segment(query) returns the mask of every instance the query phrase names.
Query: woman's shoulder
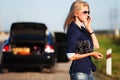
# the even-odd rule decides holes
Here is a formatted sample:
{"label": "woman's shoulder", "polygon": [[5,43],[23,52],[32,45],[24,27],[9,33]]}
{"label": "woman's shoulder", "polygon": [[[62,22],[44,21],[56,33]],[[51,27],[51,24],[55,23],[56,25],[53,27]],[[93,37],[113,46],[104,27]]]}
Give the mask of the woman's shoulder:
{"label": "woman's shoulder", "polygon": [[71,32],[76,31],[74,32],[80,31],[78,26],[74,23],[71,23],[68,28],[68,31],[73,31]]}
{"label": "woman's shoulder", "polygon": [[69,36],[80,37],[81,35],[81,31],[77,25],[72,23],[69,27],[67,31],[67,36]]}

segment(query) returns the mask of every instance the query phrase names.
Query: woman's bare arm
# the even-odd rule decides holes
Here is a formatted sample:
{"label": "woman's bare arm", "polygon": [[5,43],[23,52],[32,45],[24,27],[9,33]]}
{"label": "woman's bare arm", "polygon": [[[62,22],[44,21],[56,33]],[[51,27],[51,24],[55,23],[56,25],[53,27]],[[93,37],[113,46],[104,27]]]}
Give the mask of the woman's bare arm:
{"label": "woman's bare arm", "polygon": [[76,53],[72,56],[68,58],[71,60],[76,60],[84,58],[89,56],[93,56],[95,59],[99,59],[103,58],[103,55],[101,53],[97,52],[90,52],[92,53],[80,54],[76,54]]}

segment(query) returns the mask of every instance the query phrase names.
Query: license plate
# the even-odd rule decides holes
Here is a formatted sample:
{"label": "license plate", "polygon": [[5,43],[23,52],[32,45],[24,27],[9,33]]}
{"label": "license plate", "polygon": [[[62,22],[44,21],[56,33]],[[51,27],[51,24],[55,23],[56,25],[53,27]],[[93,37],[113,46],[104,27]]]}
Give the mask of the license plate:
{"label": "license plate", "polygon": [[21,48],[20,46],[20,48],[16,47],[14,48],[12,48],[13,53],[16,55],[18,54],[23,55],[29,55],[30,53],[30,48],[26,47]]}

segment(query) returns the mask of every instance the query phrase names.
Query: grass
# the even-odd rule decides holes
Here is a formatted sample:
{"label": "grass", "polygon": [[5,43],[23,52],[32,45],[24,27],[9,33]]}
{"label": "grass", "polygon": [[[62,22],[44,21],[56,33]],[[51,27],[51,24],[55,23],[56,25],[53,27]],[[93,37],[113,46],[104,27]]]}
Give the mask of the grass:
{"label": "grass", "polygon": [[[100,47],[100,48],[94,51],[98,51],[101,52],[104,56],[104,58],[100,60],[94,60],[93,58],[93,60],[95,63],[97,67],[97,70],[103,73],[106,73],[106,51],[111,48],[112,50],[112,55],[111,53],[112,61],[112,76],[110,76],[117,79],[115,80],[119,80],[120,78],[119,79],[120,75],[119,73],[120,71],[120,63],[119,65],[120,57],[120,44],[117,44],[115,43],[116,39],[107,35],[97,35],[98,41],[99,39]],[[120,40],[116,40],[119,41],[120,41]]]}

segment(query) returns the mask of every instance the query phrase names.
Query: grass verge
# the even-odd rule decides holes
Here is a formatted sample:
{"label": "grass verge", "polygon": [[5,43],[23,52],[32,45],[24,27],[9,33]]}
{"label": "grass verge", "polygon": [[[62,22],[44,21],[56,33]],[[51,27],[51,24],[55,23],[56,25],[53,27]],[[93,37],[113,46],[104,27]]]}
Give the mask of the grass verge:
{"label": "grass verge", "polygon": [[98,51],[102,53],[103,53],[104,57],[103,59],[99,60],[94,60],[93,58],[93,60],[95,63],[97,67],[97,70],[100,72],[104,73],[106,76],[106,51],[111,48],[112,50],[112,55],[111,53],[112,61],[112,76],[109,76],[112,78],[116,80],[120,80],[120,73],[119,75],[120,69],[120,63],[119,65],[120,57],[120,44],[115,44],[116,40],[115,42],[116,39],[108,35],[97,35],[98,41],[99,39],[100,47],[100,48],[94,51]]}

